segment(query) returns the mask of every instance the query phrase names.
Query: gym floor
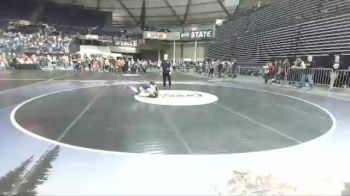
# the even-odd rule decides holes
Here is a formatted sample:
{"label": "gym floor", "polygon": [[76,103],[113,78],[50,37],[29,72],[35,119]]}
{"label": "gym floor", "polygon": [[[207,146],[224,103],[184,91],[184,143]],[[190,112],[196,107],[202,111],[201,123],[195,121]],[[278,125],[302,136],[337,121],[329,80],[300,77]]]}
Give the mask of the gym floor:
{"label": "gym floor", "polygon": [[[26,193],[64,195],[141,194],[145,195],[164,194],[206,195],[233,194],[302,194],[321,195],[328,194],[339,195],[345,190],[344,183],[350,181],[350,171],[348,167],[350,160],[346,155],[350,145],[348,141],[350,137],[350,97],[345,94],[339,96],[329,93],[276,87],[260,83],[240,82],[240,78],[230,81],[210,80],[181,73],[174,73],[171,90],[182,90],[208,93],[219,97],[216,102],[204,105],[176,106],[148,104],[135,100],[132,91],[126,87],[130,85],[136,86],[150,80],[155,80],[161,85],[161,76],[155,72],[143,75],[60,71],[51,72],[37,71],[0,71],[0,177],[7,177],[11,171],[18,171],[17,180],[9,187],[0,186],[0,193]],[[161,86],[160,90],[170,90]],[[17,169],[22,165],[24,169]]]}

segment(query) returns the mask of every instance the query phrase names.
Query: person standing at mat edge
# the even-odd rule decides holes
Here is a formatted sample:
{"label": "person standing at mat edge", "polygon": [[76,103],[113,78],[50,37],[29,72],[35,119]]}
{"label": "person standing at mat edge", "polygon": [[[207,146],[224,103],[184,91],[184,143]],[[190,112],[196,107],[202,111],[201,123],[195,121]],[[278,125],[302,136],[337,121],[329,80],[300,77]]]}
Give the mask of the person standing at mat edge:
{"label": "person standing at mat edge", "polygon": [[168,59],[168,55],[166,54],[164,54],[164,59],[161,64],[162,73],[163,79],[163,87],[166,87],[166,81],[168,78],[169,85],[169,89],[171,86],[171,81],[172,67],[170,61]]}

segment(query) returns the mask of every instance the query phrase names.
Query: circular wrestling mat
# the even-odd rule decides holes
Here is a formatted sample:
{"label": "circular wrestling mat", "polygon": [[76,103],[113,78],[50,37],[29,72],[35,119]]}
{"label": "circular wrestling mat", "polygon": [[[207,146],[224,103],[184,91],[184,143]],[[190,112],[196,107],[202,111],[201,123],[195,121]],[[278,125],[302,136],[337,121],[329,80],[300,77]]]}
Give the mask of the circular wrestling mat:
{"label": "circular wrestling mat", "polygon": [[[331,129],[333,122],[328,113],[321,108],[308,102],[277,94],[237,88],[197,85],[176,85],[172,87],[173,92],[186,92],[175,95],[175,100],[179,101],[184,96],[190,96],[192,103],[185,106],[181,106],[141,102],[134,99],[134,95],[122,85],[78,89],[41,96],[28,101],[18,106],[12,113],[12,121],[16,127],[23,131],[47,140],[78,147],[108,151],[136,153],[165,154],[223,154],[262,151],[292,146],[314,139],[324,134]],[[195,104],[196,96],[193,92],[208,96],[214,99],[205,104]],[[168,91],[164,94],[174,102],[172,91]]]}

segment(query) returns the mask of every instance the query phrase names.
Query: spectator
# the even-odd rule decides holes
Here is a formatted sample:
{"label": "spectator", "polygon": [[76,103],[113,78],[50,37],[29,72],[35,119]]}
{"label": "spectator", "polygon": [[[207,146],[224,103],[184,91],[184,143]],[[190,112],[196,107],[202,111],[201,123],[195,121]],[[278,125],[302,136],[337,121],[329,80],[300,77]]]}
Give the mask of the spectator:
{"label": "spectator", "polygon": [[[130,63],[130,61],[128,60],[124,60],[125,63],[123,67],[121,67],[123,73],[127,73],[129,69]],[[118,59],[116,63],[116,64],[119,69],[118,61]]]}
{"label": "spectator", "polygon": [[274,70],[274,66],[272,62],[270,61],[263,67],[264,71],[264,77],[265,83],[268,83],[268,81],[271,77],[272,74]]}
{"label": "spectator", "polygon": [[10,65],[12,69],[17,69],[18,63],[18,62],[15,56],[12,58],[11,64]]}
{"label": "spectator", "polygon": [[216,65],[217,65],[218,73],[218,77],[221,78],[222,77],[221,73],[222,74],[223,67],[223,63],[219,60],[217,60]]}
{"label": "spectator", "polygon": [[[141,64],[142,72],[142,73],[146,73],[147,69],[147,65],[148,65],[147,61],[143,60]],[[175,63],[172,64],[175,65]]]}
{"label": "spectator", "polygon": [[214,64],[214,60],[210,62],[209,62],[208,66],[209,64],[209,77],[213,78],[214,74],[214,69],[215,65]]}
{"label": "spectator", "polygon": [[2,56],[0,56],[0,70],[7,68],[6,67],[5,62],[5,58]]}
{"label": "spectator", "polygon": [[306,84],[306,80],[305,82],[306,78],[310,89],[312,88],[313,84],[313,76],[314,76],[311,69],[309,68],[315,68],[316,66],[315,60],[314,62],[312,55],[307,57],[307,61],[305,64],[304,61],[301,61],[300,72],[301,70],[301,80],[299,84],[299,88],[301,88],[305,86]]}
{"label": "spectator", "polygon": [[234,59],[229,62],[230,76],[231,77],[235,78],[236,76],[236,60]]}
{"label": "spectator", "polygon": [[283,68],[282,71],[286,76],[287,71],[290,69],[290,63],[288,59],[287,58],[283,61],[282,68]]}
{"label": "spectator", "polygon": [[273,71],[270,77],[272,79],[271,82],[272,83],[277,83],[278,79],[279,80],[278,76],[279,78],[279,70],[280,72],[279,67],[278,60],[275,60],[273,63]]}
{"label": "spectator", "polygon": [[206,74],[207,73],[206,62],[206,60],[205,62],[204,60],[200,62],[200,66],[201,74]]}
{"label": "spectator", "polygon": [[313,59],[313,56],[309,55],[311,56],[308,56],[308,63],[306,65],[307,73],[307,77],[310,87],[311,89],[314,84],[314,74],[312,69],[313,69],[317,67],[316,63]]}
{"label": "spectator", "polygon": [[[297,58],[294,62],[294,64],[292,68],[293,68],[293,76],[292,80],[296,82],[300,83],[302,76],[303,78],[302,74],[302,71],[299,70],[305,69],[305,65],[304,60],[303,62],[301,58]],[[300,87],[300,84],[299,85]]]}
{"label": "spectator", "polygon": [[350,65],[349,65],[347,70],[345,78],[346,78],[345,81],[346,81],[345,84],[345,89],[350,90]]}
{"label": "spectator", "polygon": [[334,61],[333,59],[333,64],[332,68],[333,70],[330,74],[330,90],[333,90],[334,87],[338,78],[339,74],[337,71],[338,70],[339,70],[341,64],[340,59],[340,54],[335,54],[333,57]]}

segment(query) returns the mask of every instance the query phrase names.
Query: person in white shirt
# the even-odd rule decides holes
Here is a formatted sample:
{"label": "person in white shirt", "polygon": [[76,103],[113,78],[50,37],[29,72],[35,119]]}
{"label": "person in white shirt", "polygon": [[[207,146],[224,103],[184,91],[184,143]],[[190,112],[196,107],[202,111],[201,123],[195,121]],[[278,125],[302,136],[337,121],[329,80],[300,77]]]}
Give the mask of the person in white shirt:
{"label": "person in white shirt", "polygon": [[334,58],[334,62],[332,66],[333,71],[330,74],[330,90],[332,91],[335,85],[337,79],[339,75],[340,74],[336,71],[340,68],[340,56],[339,54],[335,54],[333,58]]}
{"label": "person in white shirt", "polygon": [[4,70],[6,68],[5,63],[5,61],[3,57],[1,55],[0,57],[0,70]]}

